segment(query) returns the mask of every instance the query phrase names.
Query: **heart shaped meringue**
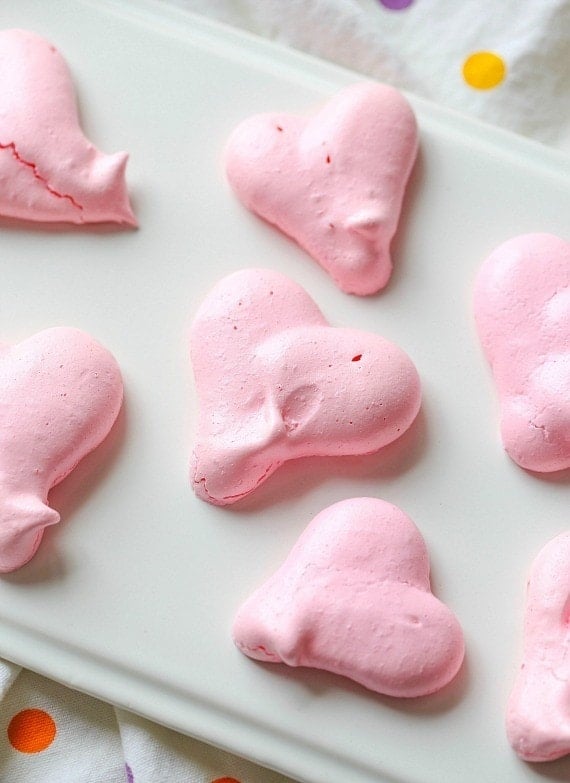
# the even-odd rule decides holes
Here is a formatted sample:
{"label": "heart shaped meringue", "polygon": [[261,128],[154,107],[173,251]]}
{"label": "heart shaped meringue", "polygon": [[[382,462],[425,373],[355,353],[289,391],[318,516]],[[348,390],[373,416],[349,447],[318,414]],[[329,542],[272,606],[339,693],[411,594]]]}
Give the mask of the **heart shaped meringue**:
{"label": "heart shaped meringue", "polygon": [[191,475],[195,492],[203,499],[218,505],[230,504],[253,491],[285,461],[301,457],[364,454],[374,452],[401,436],[417,416],[421,399],[420,383],[414,364],[400,348],[376,335],[356,330],[330,327],[314,302],[301,287],[278,272],[260,269],[245,269],[221,280],[206,298],[196,315],[191,334],[191,354],[200,408]]}
{"label": "heart shaped meringue", "polygon": [[391,696],[412,697],[430,694],[440,689],[455,677],[465,656],[462,630],[454,614],[430,592],[429,559],[423,538],[414,524],[400,509],[382,500],[371,498],[355,498],[336,503],[317,515],[302,534],[284,563],[239,609],[233,625],[233,639],[240,651],[256,660],[319,668],[348,677],[374,691]]}
{"label": "heart shaped meringue", "polygon": [[512,459],[524,468],[540,472],[556,471],[570,467],[570,244],[556,236],[545,234],[530,234],[513,238],[497,248],[483,264],[476,279],[474,305],[475,317],[480,338],[496,382],[501,404],[501,433],[505,448]]}
{"label": "heart shaped meringue", "polygon": [[266,114],[254,116],[241,123],[230,136],[225,154],[227,175],[232,188],[246,207],[294,239],[330,274],[337,285],[345,292],[362,295],[372,294],[386,286],[392,271],[390,244],[397,228],[405,188],[418,148],[417,126],[411,107],[398,91],[386,85],[374,83],[358,83],[343,90],[329,101],[319,113],[310,119],[288,114]]}
{"label": "heart shaped meringue", "polygon": [[68,475],[82,458],[98,446],[109,432],[121,407],[123,391],[121,376],[117,363],[110,353],[86,334],[74,329],[59,327],[45,330],[12,347],[2,346],[0,350],[0,572],[9,572],[21,567],[33,557],[40,543],[44,528],[59,521],[59,514],[47,505],[48,491]]}
{"label": "heart shaped meringue", "polygon": [[134,226],[136,221],[130,207],[124,176],[128,155],[122,152],[112,155],[102,154],[85,138],[80,128],[73,86],[67,64],[52,44],[32,32],[16,29],[0,31],[0,79],[3,87],[0,96],[0,214],[7,217],[44,222],[94,223],[108,221]]}
{"label": "heart shaped meringue", "polygon": [[524,628],[524,644],[523,661],[508,703],[506,718],[507,736],[513,748],[522,759],[529,761],[550,761],[570,753],[570,532],[566,532],[551,540],[540,552],[533,563],[528,584]]}

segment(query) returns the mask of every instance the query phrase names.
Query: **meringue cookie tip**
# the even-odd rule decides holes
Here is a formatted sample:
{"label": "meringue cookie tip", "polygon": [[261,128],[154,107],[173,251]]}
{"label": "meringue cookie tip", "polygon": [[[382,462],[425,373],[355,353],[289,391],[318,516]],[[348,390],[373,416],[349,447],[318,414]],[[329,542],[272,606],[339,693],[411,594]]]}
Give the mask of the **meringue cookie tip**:
{"label": "meringue cookie tip", "polygon": [[19,568],[31,559],[39,546],[44,528],[59,521],[59,513],[47,505],[48,492],[72,471],[80,461],[106,438],[116,421],[123,399],[123,384],[118,364],[110,352],[84,332],[74,328],[54,327],[38,333],[20,343],[0,350],[0,385],[3,391],[0,420],[0,571],[7,572]]}

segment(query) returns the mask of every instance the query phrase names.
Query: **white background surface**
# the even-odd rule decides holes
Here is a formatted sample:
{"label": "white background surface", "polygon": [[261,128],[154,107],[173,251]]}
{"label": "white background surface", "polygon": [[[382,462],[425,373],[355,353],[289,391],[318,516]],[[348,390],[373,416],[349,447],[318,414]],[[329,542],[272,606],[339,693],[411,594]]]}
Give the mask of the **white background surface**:
{"label": "white background surface", "polygon": [[[65,521],[49,532],[34,562],[0,582],[0,653],[55,678],[316,783],[386,779],[410,782],[564,779],[570,772],[567,761],[538,769],[518,761],[505,743],[502,713],[518,660],[525,576],[531,560],[543,543],[567,527],[568,476],[540,479],[518,469],[504,456],[498,438],[493,386],[477,344],[470,311],[471,283],[477,266],[496,244],[518,233],[543,230],[565,235],[570,204],[563,157],[416,102],[422,144],[394,251],[396,270],[388,290],[365,301],[340,293],[321,269],[292,243],[244,211],[229,192],[220,167],[220,153],[229,132],[240,119],[259,110],[306,111],[355,77],[345,72],[187,22],[181,14],[148,15],[143,1],[114,14],[103,3],[23,1],[0,9],[2,26],[23,25],[47,36],[64,51],[76,79],[85,133],[103,150],[130,149],[128,176],[141,229],[137,232],[47,231],[4,225],[0,238],[2,339],[14,342],[48,325],[63,324],[86,329],[114,352],[125,374],[126,406],[119,428],[105,446],[85,461],[50,498]],[[289,274],[309,291],[332,324],[376,331],[400,344],[415,361],[425,386],[423,412],[410,433],[380,454],[365,458],[308,460],[282,468],[248,500],[226,510],[199,502],[188,487],[187,466],[195,412],[187,346],[188,327],[198,302],[220,276],[249,265],[266,265]],[[309,520],[326,505],[357,494],[382,497],[401,506],[422,529],[432,556],[434,590],[459,616],[466,635],[467,661],[457,681],[438,696],[407,702],[379,697],[330,674],[259,665],[242,657],[231,645],[228,631],[234,611],[251,590],[278,565]]]}

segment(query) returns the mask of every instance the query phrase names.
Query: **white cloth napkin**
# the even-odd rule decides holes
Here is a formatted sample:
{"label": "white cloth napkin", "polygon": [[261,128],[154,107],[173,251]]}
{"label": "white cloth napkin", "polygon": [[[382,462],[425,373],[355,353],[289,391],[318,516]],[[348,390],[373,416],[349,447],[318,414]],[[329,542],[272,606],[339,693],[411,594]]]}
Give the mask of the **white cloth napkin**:
{"label": "white cloth napkin", "polygon": [[0,783],[287,783],[288,779],[241,759],[62,686],[10,663],[0,660]]}
{"label": "white cloth napkin", "polygon": [[[564,0],[399,0],[299,0],[164,0],[331,61],[454,109],[570,152],[570,2]],[[469,56],[479,52],[493,52],[502,59],[506,68],[505,79],[492,89],[477,89],[468,85],[463,76],[463,65]],[[401,10],[390,10],[386,5],[410,4]]]}
{"label": "white cloth napkin", "polygon": [[[570,152],[570,0],[354,0],[165,0],[332,61],[450,107]],[[285,783],[285,778],[83,695],[0,661],[0,782],[5,783],[261,783]],[[478,55],[470,72],[464,65],[472,55]],[[468,81],[487,83],[485,90]],[[397,10],[385,6],[407,6]]]}

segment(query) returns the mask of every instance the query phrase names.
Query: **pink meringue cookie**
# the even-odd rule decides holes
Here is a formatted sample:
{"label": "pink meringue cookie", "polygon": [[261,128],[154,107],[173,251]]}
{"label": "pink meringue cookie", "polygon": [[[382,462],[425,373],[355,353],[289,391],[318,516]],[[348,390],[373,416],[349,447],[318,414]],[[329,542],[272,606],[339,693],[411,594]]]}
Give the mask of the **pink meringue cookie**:
{"label": "pink meringue cookie", "polygon": [[454,614],[430,592],[429,559],[423,538],[413,522],[398,508],[382,500],[371,498],[355,498],[334,504],[317,515],[302,534],[284,563],[239,609],[233,625],[233,639],[240,651],[256,660],[319,668],[348,677],[374,691],[396,697],[414,697],[430,694],[442,688],[456,676],[465,655],[462,630]]}
{"label": "pink meringue cookie", "polygon": [[524,631],[524,645],[523,660],[508,703],[506,718],[507,736],[516,753],[527,761],[550,761],[570,753],[570,532],[566,532],[551,540],[539,553],[532,566],[528,584]]}
{"label": "pink meringue cookie", "polygon": [[505,448],[512,459],[524,468],[540,472],[556,471],[570,467],[570,244],[558,237],[546,234],[530,234],[513,238],[497,248],[484,263],[476,280],[474,305],[477,328],[486,355],[490,363],[497,386],[501,405],[501,433]]}
{"label": "pink meringue cookie", "polygon": [[67,64],[52,44],[32,32],[16,29],[0,31],[0,79],[2,86],[0,97],[0,214],[6,217],[46,222],[94,223],[108,221],[134,226],[136,221],[130,207],[125,181],[126,153],[103,155],[84,136],[80,128],[73,86]]}
{"label": "pink meringue cookie", "polygon": [[416,156],[418,145],[417,125],[412,109],[402,95],[392,87],[375,83],[358,83],[343,90],[330,100],[320,112],[310,119],[288,114],[265,114],[252,117],[241,123],[230,136],[225,155],[227,174],[230,184],[244,205],[294,239],[328,272],[342,291],[362,295],[373,294],[386,286],[392,271],[390,244],[396,231],[406,184]]}
{"label": "pink meringue cookie", "polygon": [[192,483],[199,498],[220,505],[232,503],[253,491],[285,461],[301,457],[366,454],[376,451],[401,436],[417,416],[421,399],[420,382],[414,365],[401,349],[377,335],[353,329],[331,328],[314,302],[301,287],[276,271],[248,268],[220,280],[200,307],[191,330],[191,355],[200,407],[192,470]]}
{"label": "pink meringue cookie", "polygon": [[45,526],[58,523],[60,515],[47,505],[48,491],[68,475],[82,458],[97,447],[109,433],[121,407],[123,391],[120,369],[112,355],[85,333],[74,329],[57,327],[45,330],[14,346],[1,346],[0,351],[0,572],[13,571],[30,561],[39,546]]}

